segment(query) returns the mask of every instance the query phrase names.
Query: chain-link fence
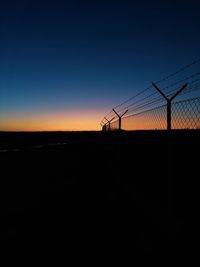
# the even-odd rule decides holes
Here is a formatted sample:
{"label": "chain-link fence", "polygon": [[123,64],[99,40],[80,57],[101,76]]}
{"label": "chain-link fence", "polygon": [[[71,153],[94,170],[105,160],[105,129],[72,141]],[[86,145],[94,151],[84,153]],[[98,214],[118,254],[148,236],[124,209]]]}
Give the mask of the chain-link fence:
{"label": "chain-link fence", "polygon": [[175,129],[200,129],[200,97],[196,97],[196,98],[189,99],[182,101],[177,102],[172,105],[172,128]]}
{"label": "chain-link fence", "polygon": [[110,123],[106,124],[106,131],[111,130],[118,130],[119,126],[119,122],[120,121],[116,120],[114,121],[109,124]]}
{"label": "chain-link fence", "polygon": [[101,123],[102,129],[105,130],[152,130],[156,129],[160,130],[181,129],[200,129],[200,58],[182,67],[174,72],[155,82],[153,82],[146,88],[141,91],[137,91],[132,97],[113,107],[111,111],[105,115]]}
{"label": "chain-link fence", "polygon": [[[163,105],[146,111],[131,115],[122,118],[122,129],[127,130],[163,130],[167,128],[167,105]],[[200,97],[195,97],[197,98],[193,98],[185,100],[172,103],[171,110],[171,117],[172,129],[200,129]],[[119,121],[118,119],[106,126],[106,130],[118,130]]]}

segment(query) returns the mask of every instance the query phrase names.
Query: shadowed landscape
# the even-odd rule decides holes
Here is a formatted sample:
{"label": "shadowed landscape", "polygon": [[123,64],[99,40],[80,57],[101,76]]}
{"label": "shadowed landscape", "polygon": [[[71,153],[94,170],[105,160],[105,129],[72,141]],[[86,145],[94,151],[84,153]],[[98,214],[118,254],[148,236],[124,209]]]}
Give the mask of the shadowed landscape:
{"label": "shadowed landscape", "polygon": [[63,249],[72,250],[80,247],[104,253],[119,252],[125,249],[127,253],[131,251],[145,255],[159,254],[182,253],[188,249],[196,230],[195,223],[196,211],[198,207],[198,154],[200,142],[199,130],[175,130],[170,132],[164,131],[80,132],[56,132],[14,133],[0,132],[1,190],[1,219],[2,225],[0,231],[1,241],[13,244],[32,244],[48,246],[53,246],[63,244]]}

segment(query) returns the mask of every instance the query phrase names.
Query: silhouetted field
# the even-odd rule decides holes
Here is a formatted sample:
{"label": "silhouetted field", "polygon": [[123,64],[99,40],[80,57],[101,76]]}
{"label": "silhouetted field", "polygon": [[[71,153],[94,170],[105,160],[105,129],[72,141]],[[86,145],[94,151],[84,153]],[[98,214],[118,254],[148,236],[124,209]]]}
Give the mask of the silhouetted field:
{"label": "silhouetted field", "polygon": [[32,244],[48,246],[61,246],[67,251],[87,249],[91,253],[113,254],[125,250],[127,254],[134,253],[161,255],[181,254],[188,251],[196,232],[196,218],[198,211],[198,186],[200,131],[173,131],[169,134],[165,131],[107,132],[72,132],[0,133],[1,191],[1,219],[2,225],[0,231],[1,241],[13,244]]}

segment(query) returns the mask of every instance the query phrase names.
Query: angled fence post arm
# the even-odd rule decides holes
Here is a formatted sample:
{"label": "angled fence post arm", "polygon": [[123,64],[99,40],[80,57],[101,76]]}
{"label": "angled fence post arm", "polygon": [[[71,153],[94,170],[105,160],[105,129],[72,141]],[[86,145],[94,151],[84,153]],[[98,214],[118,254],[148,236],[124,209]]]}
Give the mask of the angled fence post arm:
{"label": "angled fence post arm", "polygon": [[153,81],[152,84],[159,93],[167,100],[169,100],[167,97],[159,88]]}
{"label": "angled fence post arm", "polygon": [[121,118],[119,114],[118,115],[117,110],[116,112],[114,108],[112,109],[117,116],[119,120],[118,129],[119,130],[121,130]]}
{"label": "angled fence post arm", "polygon": [[181,89],[177,91],[170,99],[170,101],[171,101],[179,95],[187,86],[187,84],[185,84],[180,88]]}
{"label": "angled fence post arm", "polygon": [[166,99],[167,103],[167,130],[171,130],[171,104],[172,100],[176,98],[187,86],[187,84],[185,84],[170,98],[167,97],[159,88],[156,84],[152,82],[152,84],[161,95]]}
{"label": "angled fence post arm", "polygon": [[129,111],[127,110],[120,116],[122,117]]}
{"label": "angled fence post arm", "polygon": [[117,110],[116,112],[114,108],[112,109],[117,116],[120,117],[120,116],[117,112]]}
{"label": "angled fence post arm", "polygon": [[122,127],[121,126],[122,118],[128,111],[127,109],[120,117],[119,129],[120,131]]}
{"label": "angled fence post arm", "polygon": [[109,120],[105,117],[103,118],[107,121],[108,125],[110,131],[111,130],[111,126],[110,128],[111,123],[115,117],[114,117],[110,120]]}
{"label": "angled fence post arm", "polygon": [[117,112],[117,110],[116,112],[114,108],[112,109],[117,116],[118,116],[119,120],[119,126],[118,130],[121,130],[121,123],[122,117],[129,111],[127,110],[120,116]]}
{"label": "angled fence post arm", "polygon": [[169,98],[168,100],[168,98],[159,88],[156,84],[152,82],[153,87],[155,87],[155,88],[163,97],[167,102],[167,130],[171,130],[171,102]]}

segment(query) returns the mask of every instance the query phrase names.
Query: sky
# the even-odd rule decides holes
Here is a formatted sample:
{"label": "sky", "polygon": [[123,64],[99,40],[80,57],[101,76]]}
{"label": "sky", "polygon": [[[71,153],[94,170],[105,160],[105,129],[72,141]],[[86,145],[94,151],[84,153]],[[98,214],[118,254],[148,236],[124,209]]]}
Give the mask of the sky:
{"label": "sky", "polygon": [[18,131],[69,130],[100,130],[99,123],[106,112],[116,105],[139,92],[149,85],[152,80],[157,80],[199,57],[200,39],[200,18],[199,14],[200,4],[199,0],[181,1],[146,1],[142,0],[134,1],[65,0],[43,1],[34,0],[14,1],[7,0],[1,2],[0,13],[0,130]]}

